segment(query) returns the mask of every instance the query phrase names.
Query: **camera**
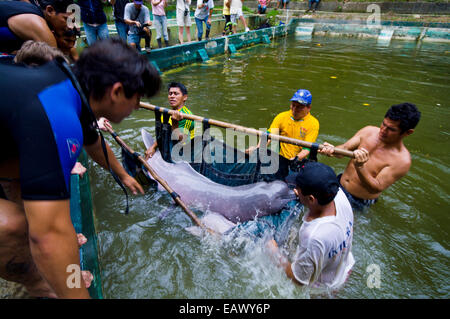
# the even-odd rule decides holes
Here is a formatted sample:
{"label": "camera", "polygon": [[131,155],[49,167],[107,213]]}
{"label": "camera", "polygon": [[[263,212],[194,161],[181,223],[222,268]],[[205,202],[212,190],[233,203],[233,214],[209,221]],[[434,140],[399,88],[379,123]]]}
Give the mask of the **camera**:
{"label": "camera", "polygon": [[74,36],[79,37],[81,34],[80,30],[74,27],[75,28],[67,29],[65,30],[63,36],[67,37],[71,37]]}
{"label": "camera", "polygon": [[184,14],[184,16],[187,16],[189,12],[189,10],[187,9],[185,9]]}

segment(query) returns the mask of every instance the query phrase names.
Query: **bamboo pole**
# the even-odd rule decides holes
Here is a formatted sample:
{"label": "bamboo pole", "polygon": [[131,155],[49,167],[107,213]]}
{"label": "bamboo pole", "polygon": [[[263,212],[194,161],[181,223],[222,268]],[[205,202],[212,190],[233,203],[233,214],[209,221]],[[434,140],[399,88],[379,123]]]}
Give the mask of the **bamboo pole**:
{"label": "bamboo pole", "polygon": [[[195,115],[182,113],[183,118],[195,121],[201,122],[206,121],[208,124],[225,128],[229,128],[234,130],[248,134],[260,136],[267,135],[267,138],[277,140],[284,143],[292,144],[308,148],[311,148],[315,143],[308,142],[293,138],[278,135],[246,127],[212,119],[209,119]],[[140,107],[147,110],[165,112],[169,113],[171,115],[176,111],[161,107],[156,106],[145,102],[140,102]],[[335,148],[333,154],[354,158],[354,153],[345,149]],[[324,147],[323,144],[319,144],[318,149],[320,150]]]}

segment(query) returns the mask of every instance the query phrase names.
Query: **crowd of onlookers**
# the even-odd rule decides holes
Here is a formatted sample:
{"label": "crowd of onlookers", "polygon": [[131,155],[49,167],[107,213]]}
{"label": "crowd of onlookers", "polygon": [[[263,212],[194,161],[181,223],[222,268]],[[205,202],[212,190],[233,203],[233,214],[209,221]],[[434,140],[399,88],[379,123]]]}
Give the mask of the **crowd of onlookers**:
{"label": "crowd of onlookers", "polygon": [[[135,48],[141,50],[140,41],[145,39],[145,49],[148,53],[151,49],[152,32],[149,26],[153,26],[156,31],[156,40],[158,47],[169,46],[169,36],[166,11],[168,0],[108,0],[113,8],[113,16],[118,36]],[[86,35],[86,41],[89,46],[98,39],[104,39],[109,37],[107,22],[102,0],[79,0],[75,2],[80,6],[81,18]],[[197,29],[197,40],[208,39],[210,34],[211,26],[211,19],[214,6],[214,0],[196,0],[194,18]],[[176,23],[178,27],[178,40],[180,44],[184,43],[184,35],[185,29],[187,41],[191,43],[191,35],[190,28],[192,24],[191,15],[192,0],[176,0]],[[236,26],[240,19],[246,31],[250,31],[243,16],[242,5],[243,0],[224,0],[223,16],[227,19],[223,34],[236,33]],[[257,13],[265,13],[266,6],[270,3],[270,0],[259,0],[260,4]]]}

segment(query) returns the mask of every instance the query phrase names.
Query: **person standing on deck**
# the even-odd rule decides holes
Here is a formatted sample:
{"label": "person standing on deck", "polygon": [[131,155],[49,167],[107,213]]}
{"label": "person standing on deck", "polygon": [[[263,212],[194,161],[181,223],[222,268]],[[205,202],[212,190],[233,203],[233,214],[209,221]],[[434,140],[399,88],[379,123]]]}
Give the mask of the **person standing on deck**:
{"label": "person standing on deck", "polygon": [[268,0],[258,0],[258,9],[257,7],[258,14],[265,14],[267,7],[268,5],[269,7],[270,1],[270,0],[266,1]]}
{"label": "person standing on deck", "polygon": [[103,5],[102,1],[98,0],[78,0],[77,3],[80,7],[81,13],[81,19],[83,23],[86,35],[86,39],[89,46],[93,44],[95,41],[108,38],[109,34],[107,23],[107,19],[105,14],[103,10]]}
{"label": "person standing on deck", "polygon": [[176,17],[177,23],[179,30],[179,40],[180,44],[184,44],[183,32],[184,34],[184,27],[186,27],[186,31],[187,39],[188,42],[191,42],[191,38],[190,29],[192,22],[190,16],[190,9],[189,7],[191,3],[191,0],[177,0],[176,11]]}
{"label": "person standing on deck", "polygon": [[247,25],[245,18],[244,19],[242,8],[243,4],[243,0],[231,0],[230,15],[231,13],[231,21],[233,24],[233,33],[237,33],[237,19],[239,18],[243,24],[246,32],[250,31],[250,30]]}
{"label": "person standing on deck", "polygon": [[[310,114],[312,103],[312,94],[307,90],[303,89],[299,89],[290,100],[290,110],[281,113],[276,116],[269,128],[269,133],[280,135],[313,143],[316,141],[319,131],[319,122],[315,117]],[[301,161],[309,157],[310,149],[296,145],[284,143],[280,143],[279,162],[279,169],[276,175],[277,179],[284,179],[289,173],[289,168],[296,160]],[[261,140],[257,146],[248,148],[245,152],[248,154],[260,147]]]}
{"label": "person standing on deck", "polygon": [[211,19],[212,13],[214,6],[213,0],[197,0],[197,7],[194,15],[196,23],[197,31],[197,37],[198,41],[201,41],[203,34],[203,23],[205,23],[206,27],[205,39],[208,41],[211,28]]}
{"label": "person standing on deck", "polygon": [[229,35],[233,32],[232,29],[231,15],[230,10],[231,4],[231,0],[224,0],[223,11],[223,15],[225,20],[225,24],[224,29],[222,33],[222,35]]}
{"label": "person standing on deck", "polygon": [[168,47],[169,45],[169,41],[167,25],[167,18],[165,12],[165,7],[167,7],[167,0],[151,0],[152,8],[153,20],[155,28],[157,33],[156,38],[159,48],[162,48],[161,36],[164,38],[165,46]]}
{"label": "person standing on deck", "polygon": [[151,49],[151,31],[149,27],[153,24],[151,23],[149,9],[144,5],[142,0],[133,0],[133,3],[129,3],[125,5],[124,22],[130,26],[128,33],[127,41],[131,46],[135,48],[140,52],[141,49],[140,44],[142,37],[145,41],[145,50],[150,53]]}
{"label": "person standing on deck", "polygon": [[111,4],[113,7],[113,11],[116,29],[119,36],[122,40],[127,41],[127,36],[129,28],[129,26],[125,23],[124,18],[125,7],[129,2],[129,0],[108,0]]}
{"label": "person standing on deck", "polygon": [[20,181],[20,193],[21,203],[16,203],[0,188],[0,271],[0,277],[23,284],[31,296],[58,298],[88,298],[89,294],[85,287],[84,278],[77,280],[80,284],[73,287],[67,284],[70,276],[78,275],[67,267],[80,266],[77,237],[70,216],[70,173],[83,146],[91,158],[104,168],[108,168],[105,152],[108,157],[111,170],[116,174],[119,180],[135,194],[144,192],[139,183],[125,171],[106,142],[102,149],[102,139],[93,125],[96,119],[103,116],[117,124],[139,107],[139,99],[144,95],[151,97],[157,93],[161,84],[160,76],[146,58],[116,37],[96,42],[82,52],[71,73],[68,65],[59,59],[34,67],[0,64],[0,94],[3,98],[0,108],[0,138],[5,150],[0,153],[0,176],[1,180]]}
{"label": "person standing on deck", "polygon": [[[336,147],[347,150],[354,151],[355,158],[350,160],[344,172],[338,176],[340,180],[341,185],[355,210],[363,210],[376,202],[381,193],[391,185],[407,174],[411,165],[411,156],[402,139],[412,134],[420,119],[421,114],[415,105],[408,102],[391,106],[385,115],[380,127],[367,126],[359,130],[353,137],[343,144]],[[342,157],[334,154],[334,145],[324,142],[323,147],[319,152],[328,156]]]}
{"label": "person standing on deck", "polygon": [[[195,130],[195,124],[193,120],[183,119],[182,114],[193,114],[185,105],[188,98],[188,92],[186,88],[182,83],[176,82],[171,82],[168,86],[168,95],[169,103],[172,109],[179,112],[169,118],[169,122],[172,126],[172,131],[180,131],[178,135],[178,141],[180,141],[187,138],[189,140],[194,138]],[[145,159],[147,160],[155,154],[158,145],[156,140],[153,145],[146,150],[145,155]]]}

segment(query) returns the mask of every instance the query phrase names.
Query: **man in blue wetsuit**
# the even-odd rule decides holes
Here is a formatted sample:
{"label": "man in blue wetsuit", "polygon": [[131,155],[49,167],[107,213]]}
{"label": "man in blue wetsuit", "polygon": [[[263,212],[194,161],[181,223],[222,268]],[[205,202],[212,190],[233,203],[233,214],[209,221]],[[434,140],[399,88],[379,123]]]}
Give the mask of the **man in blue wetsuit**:
{"label": "man in blue wetsuit", "polygon": [[12,201],[18,194],[9,194],[7,187],[0,192],[0,277],[23,284],[31,296],[70,298],[88,298],[89,294],[81,277],[79,287],[71,288],[65,283],[73,272],[67,272],[68,266],[80,264],[76,234],[70,218],[70,172],[83,146],[92,159],[104,167],[108,167],[104,152],[108,155],[110,167],[124,185],[135,194],[144,191],[136,180],[127,174],[106,143],[106,150],[102,150],[101,139],[94,125],[96,118],[105,117],[117,124],[138,107],[141,96],[153,96],[159,90],[161,83],[159,75],[146,59],[119,39],[112,38],[107,40],[99,41],[82,53],[73,70],[74,78],[66,65],[59,61],[53,61],[37,67],[0,64],[0,95],[2,99],[0,106],[0,139],[3,147],[0,156],[0,181],[20,181],[20,201]]}

